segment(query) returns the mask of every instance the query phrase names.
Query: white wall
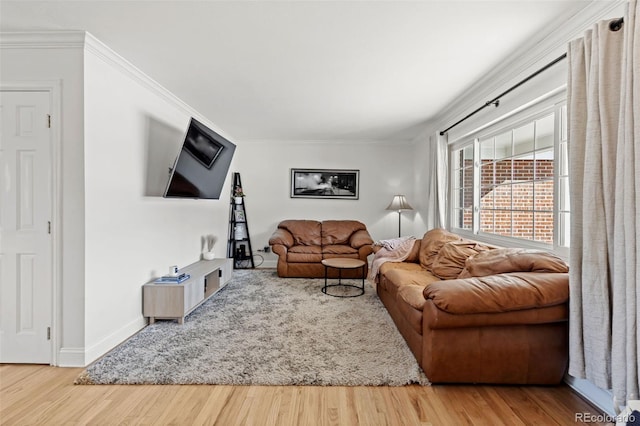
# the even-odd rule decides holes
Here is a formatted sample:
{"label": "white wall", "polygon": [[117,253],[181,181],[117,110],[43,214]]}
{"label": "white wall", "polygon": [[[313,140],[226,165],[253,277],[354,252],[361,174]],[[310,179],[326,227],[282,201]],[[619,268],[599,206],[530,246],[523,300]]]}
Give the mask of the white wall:
{"label": "white wall", "polygon": [[55,177],[59,192],[58,212],[60,220],[54,224],[53,235],[61,250],[58,254],[59,263],[57,280],[59,304],[66,309],[58,311],[57,327],[54,331],[59,348],[57,355],[58,361],[63,364],[76,364],[84,362],[84,299],[85,295],[84,280],[84,226],[85,216],[84,212],[83,119],[83,89],[82,85],[83,69],[82,35],[61,33],[50,38],[48,42],[56,44],[56,49],[49,49],[46,43],[41,43],[37,34],[34,40],[29,34],[3,35],[0,45],[0,67],[1,85],[16,83],[42,85],[56,84],[61,88],[58,99],[52,100],[64,106],[62,113],[52,117],[53,129],[59,137],[58,151],[53,154],[60,156],[53,170],[60,177]]}
{"label": "white wall", "polygon": [[[210,234],[227,236],[228,199],[224,196],[218,200],[166,199],[161,197],[168,178],[168,170],[180,150],[183,136],[191,115],[206,123],[220,133],[224,133],[123,60],[94,38],[88,37],[85,59],[85,174],[86,258],[85,333],[87,360],[95,359],[146,324],[142,314],[142,285],[151,279],[167,273],[169,265],[185,266],[200,259],[202,238]],[[222,240],[215,249],[217,257],[225,257],[226,248]],[[230,181],[228,177],[223,194],[228,194]]]}
{"label": "white wall", "polygon": [[[287,219],[355,219],[366,224],[374,240],[397,237],[398,228],[397,213],[385,210],[395,194],[400,193],[407,195],[410,203],[414,200],[412,160],[414,145],[406,142],[301,141],[297,142],[256,141],[242,141],[238,143],[233,171],[240,172],[244,191],[247,195],[245,201],[253,251],[268,245],[268,240],[280,221]],[[290,198],[290,168],[343,169],[356,169],[360,171],[359,200]],[[412,221],[413,212],[404,212],[403,216],[402,233],[406,235],[414,232]],[[275,254],[265,255],[265,266],[275,266]]]}

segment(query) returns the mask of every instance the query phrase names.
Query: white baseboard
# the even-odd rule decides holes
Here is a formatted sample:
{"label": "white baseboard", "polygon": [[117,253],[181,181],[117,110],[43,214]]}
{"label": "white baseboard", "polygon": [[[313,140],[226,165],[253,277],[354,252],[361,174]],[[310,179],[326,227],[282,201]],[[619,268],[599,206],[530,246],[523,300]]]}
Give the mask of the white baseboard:
{"label": "white baseboard", "polygon": [[123,327],[107,336],[95,344],[88,348],[61,348],[58,354],[58,358],[57,367],[85,367],[136,333],[147,325],[146,319],[141,317],[132,321]]}
{"label": "white baseboard", "polygon": [[582,397],[603,413],[613,417],[616,415],[613,403],[613,395],[608,391],[600,388],[588,380],[576,378],[566,374],[564,381],[576,392]]}
{"label": "white baseboard", "polygon": [[117,346],[147,325],[147,321],[143,316],[132,321],[104,338],[85,350],[85,361],[87,365],[94,361],[109,351]]}
{"label": "white baseboard", "polygon": [[277,266],[277,260],[265,260],[261,265],[256,268],[276,268]]}
{"label": "white baseboard", "polygon": [[57,367],[83,367],[86,365],[85,360],[85,353],[84,348],[61,348],[58,353],[57,358]]}

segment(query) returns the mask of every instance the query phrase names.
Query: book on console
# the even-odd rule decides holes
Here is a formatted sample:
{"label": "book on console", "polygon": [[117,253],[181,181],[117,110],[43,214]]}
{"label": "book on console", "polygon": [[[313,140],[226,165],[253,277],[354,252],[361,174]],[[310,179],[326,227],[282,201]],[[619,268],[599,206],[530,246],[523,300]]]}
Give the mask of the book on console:
{"label": "book on console", "polygon": [[171,280],[177,280],[181,279],[187,275],[186,273],[181,273],[177,275],[165,275],[161,277],[162,279]]}
{"label": "book on console", "polygon": [[164,276],[159,278],[154,281],[154,283],[174,284],[183,282],[190,278],[190,274],[180,274],[182,275],[174,276]]}

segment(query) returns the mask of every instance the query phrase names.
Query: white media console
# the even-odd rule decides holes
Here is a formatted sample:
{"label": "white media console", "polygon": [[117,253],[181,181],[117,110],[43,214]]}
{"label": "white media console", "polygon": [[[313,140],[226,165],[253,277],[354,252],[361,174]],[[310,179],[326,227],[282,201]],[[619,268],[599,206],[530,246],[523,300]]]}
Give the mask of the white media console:
{"label": "white media console", "polygon": [[183,324],[185,315],[186,316],[221,288],[225,286],[232,276],[233,266],[233,259],[226,258],[224,259],[201,260],[179,270],[179,273],[189,274],[190,278],[179,284],[155,283],[153,281],[143,285],[143,316],[149,317],[149,323],[153,324],[156,319],[177,319],[179,324]]}

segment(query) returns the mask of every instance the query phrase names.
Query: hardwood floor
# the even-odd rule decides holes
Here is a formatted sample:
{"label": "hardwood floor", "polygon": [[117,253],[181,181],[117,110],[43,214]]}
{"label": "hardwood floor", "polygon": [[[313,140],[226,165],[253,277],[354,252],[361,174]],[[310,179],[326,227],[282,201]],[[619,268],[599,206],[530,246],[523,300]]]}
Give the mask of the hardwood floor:
{"label": "hardwood floor", "polygon": [[473,385],[461,386],[448,385],[387,387],[237,386],[175,385],[109,385],[85,386],[72,384],[83,369],[27,365],[0,365],[0,425],[73,425],[78,424],[101,425],[139,424],[156,425],[191,425],[208,424],[231,425],[553,425],[577,425],[575,413],[589,413],[595,417],[600,414],[566,386],[550,387],[484,386]]}

